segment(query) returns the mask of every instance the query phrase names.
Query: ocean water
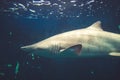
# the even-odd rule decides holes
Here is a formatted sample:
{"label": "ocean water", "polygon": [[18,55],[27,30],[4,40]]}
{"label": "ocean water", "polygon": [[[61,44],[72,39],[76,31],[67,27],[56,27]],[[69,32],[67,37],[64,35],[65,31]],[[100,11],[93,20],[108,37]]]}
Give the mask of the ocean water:
{"label": "ocean water", "polygon": [[102,22],[102,26],[105,31],[113,32],[114,33],[120,33],[120,1],[118,0],[1,0],[0,3],[0,80],[120,80],[120,57],[112,57],[108,56],[96,57],[88,57],[66,58],[50,58],[34,55],[29,55],[25,52],[20,49],[20,47],[26,45],[34,43],[40,41],[56,34],[72,30],[84,28],[91,25],[93,23],[97,21],[101,21]]}

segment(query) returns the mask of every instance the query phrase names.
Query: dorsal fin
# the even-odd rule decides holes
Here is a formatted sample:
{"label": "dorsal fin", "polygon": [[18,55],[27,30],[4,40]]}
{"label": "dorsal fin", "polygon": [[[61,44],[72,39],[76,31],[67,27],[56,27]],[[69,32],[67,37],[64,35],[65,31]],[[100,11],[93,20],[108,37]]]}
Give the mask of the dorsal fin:
{"label": "dorsal fin", "polygon": [[102,27],[101,26],[101,21],[98,21],[92,24],[92,25],[87,28],[88,29],[98,30],[103,31]]}

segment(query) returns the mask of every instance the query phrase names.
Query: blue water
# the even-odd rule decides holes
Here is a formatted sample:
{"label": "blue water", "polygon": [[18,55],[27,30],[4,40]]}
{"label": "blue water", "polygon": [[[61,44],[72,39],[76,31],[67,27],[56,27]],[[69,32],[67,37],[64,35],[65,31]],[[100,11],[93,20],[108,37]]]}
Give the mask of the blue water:
{"label": "blue water", "polygon": [[119,80],[120,78],[119,73],[120,75],[120,57],[112,57],[108,56],[100,57],[89,58],[89,57],[85,58],[79,57],[81,58],[48,58],[35,55],[29,55],[25,52],[21,50],[20,49],[21,46],[31,44],[49,37],[59,33],[76,29],[80,29],[86,27],[99,20],[103,23],[102,24],[104,30],[116,33],[120,33],[120,9],[119,0],[81,0],[43,0],[39,1],[39,0],[34,1],[30,0],[19,0],[21,1],[13,0],[1,0],[0,3],[0,80]]}

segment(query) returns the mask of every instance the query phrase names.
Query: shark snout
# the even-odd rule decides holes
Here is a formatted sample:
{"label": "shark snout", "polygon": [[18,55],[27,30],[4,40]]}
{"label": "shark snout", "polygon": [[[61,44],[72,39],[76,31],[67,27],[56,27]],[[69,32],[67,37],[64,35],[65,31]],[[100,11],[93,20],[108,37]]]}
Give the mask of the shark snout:
{"label": "shark snout", "polygon": [[26,51],[27,49],[27,47],[26,46],[22,46],[21,49],[22,50]]}
{"label": "shark snout", "polygon": [[35,50],[36,49],[32,46],[34,45],[28,45],[30,46],[25,46],[21,47],[21,50],[28,52],[31,52]]}

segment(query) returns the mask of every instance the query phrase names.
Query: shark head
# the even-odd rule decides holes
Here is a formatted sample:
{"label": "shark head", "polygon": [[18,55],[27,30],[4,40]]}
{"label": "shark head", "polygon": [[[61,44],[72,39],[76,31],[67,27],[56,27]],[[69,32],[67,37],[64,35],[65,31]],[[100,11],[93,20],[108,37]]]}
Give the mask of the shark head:
{"label": "shark head", "polygon": [[21,50],[25,51],[28,55],[30,55],[34,54],[40,56],[44,56],[48,57],[52,55],[48,54],[49,50],[45,45],[42,44],[44,43],[36,43],[38,44],[34,44],[26,46],[21,47]]}
{"label": "shark head", "polygon": [[[51,57],[64,57],[62,56],[66,57],[70,57],[73,56],[71,57],[79,55],[81,48],[82,50],[82,45],[81,44],[71,45],[68,44],[62,41],[62,42],[58,40],[59,41],[54,40],[56,41],[52,40],[54,41],[45,40],[47,41],[42,41],[35,44],[21,47],[22,50],[31,54],[32,53],[33,53],[40,56]],[[73,54],[74,50],[76,54]]]}

